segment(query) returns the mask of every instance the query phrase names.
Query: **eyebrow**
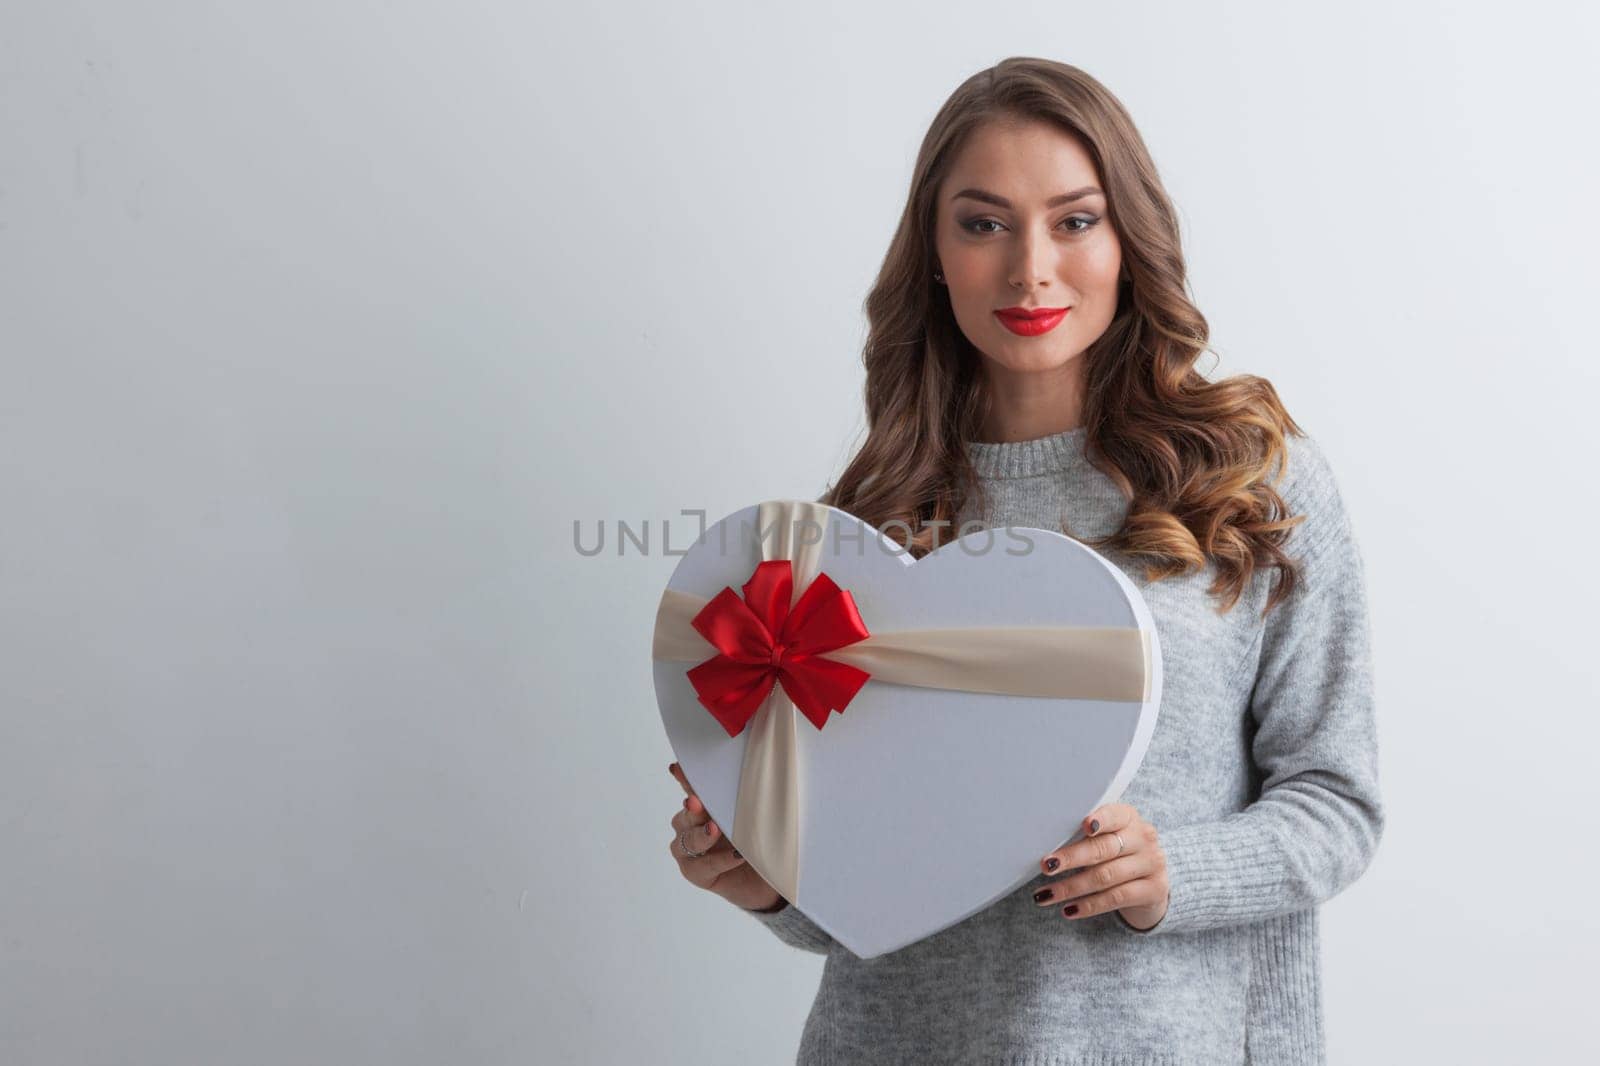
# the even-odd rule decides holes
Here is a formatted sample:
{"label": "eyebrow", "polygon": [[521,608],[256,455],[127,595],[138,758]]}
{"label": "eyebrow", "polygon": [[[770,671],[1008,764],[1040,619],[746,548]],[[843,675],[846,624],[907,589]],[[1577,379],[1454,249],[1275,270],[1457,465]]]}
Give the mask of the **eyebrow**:
{"label": "eyebrow", "polygon": [[[973,199],[1006,209],[1014,207],[1010,201],[996,194],[978,188],[967,188],[956,193],[951,197],[952,201],[963,198]],[[1053,197],[1045,203],[1046,208],[1051,208],[1092,195],[1104,195],[1097,186],[1090,185]]]}

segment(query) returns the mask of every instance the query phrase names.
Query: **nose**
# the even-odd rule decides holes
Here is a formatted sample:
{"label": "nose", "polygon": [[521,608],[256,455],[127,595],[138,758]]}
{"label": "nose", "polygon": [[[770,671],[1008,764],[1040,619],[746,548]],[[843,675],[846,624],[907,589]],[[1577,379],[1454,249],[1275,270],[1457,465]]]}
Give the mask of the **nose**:
{"label": "nose", "polygon": [[1011,267],[1010,284],[1026,293],[1048,285],[1055,274],[1056,250],[1051,240],[1038,234],[1029,228],[1016,243],[1016,258]]}

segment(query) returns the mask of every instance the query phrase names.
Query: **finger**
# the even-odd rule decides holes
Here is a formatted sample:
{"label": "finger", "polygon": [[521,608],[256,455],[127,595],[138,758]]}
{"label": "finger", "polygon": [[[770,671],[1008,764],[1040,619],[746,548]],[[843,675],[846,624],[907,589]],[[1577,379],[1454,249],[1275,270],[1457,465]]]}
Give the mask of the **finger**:
{"label": "finger", "polygon": [[1088,867],[1117,858],[1133,850],[1132,843],[1124,836],[1126,847],[1120,846],[1115,836],[1103,834],[1093,838],[1085,838],[1064,846],[1046,855],[1041,861],[1041,870],[1047,874],[1063,874],[1072,869]]}
{"label": "finger", "polygon": [[692,795],[685,798],[684,811],[691,816],[692,824],[702,824],[712,819],[709,810],[698,795]]}
{"label": "finger", "polygon": [[709,812],[696,796],[686,801],[685,806],[673,815],[673,823],[676,828],[683,829],[703,826],[714,821]]}
{"label": "finger", "polygon": [[[1124,804],[1112,804],[1098,809],[1086,819],[1083,837],[1044,856],[1041,860],[1041,871],[1047,874],[1061,873],[1067,870],[1091,865],[1142,849],[1144,834],[1135,832],[1129,824],[1129,819],[1141,826],[1146,825],[1131,806]],[[1097,823],[1099,828],[1091,834],[1087,827]]]}
{"label": "finger", "polygon": [[715,871],[706,887],[715,888],[716,882],[729,873],[746,864],[747,860],[734,850],[721,850],[710,853],[706,858],[714,863],[710,868]]}
{"label": "finger", "polygon": [[1063,917],[1074,920],[1114,911],[1133,906],[1151,906],[1161,901],[1166,893],[1155,878],[1146,877],[1119,884],[1110,889],[1066,902],[1060,910]]}
{"label": "finger", "polygon": [[680,764],[675,762],[670,765],[669,770],[688,796],[693,795],[694,791],[688,781]]}
{"label": "finger", "polygon": [[741,855],[730,849],[723,848],[709,852],[698,862],[702,865],[701,873],[707,874],[707,883],[714,882],[724,874],[745,864],[747,860]]}
{"label": "finger", "polygon": [[702,808],[699,813],[683,810],[676,813],[670,822],[676,832],[687,834],[688,843],[693,850],[701,851],[705,850],[715,843],[726,838],[716,824]]}
{"label": "finger", "polygon": [[1091,837],[1126,829],[1140,819],[1136,808],[1126,803],[1111,803],[1098,808],[1084,818],[1082,824],[1084,835]]}
{"label": "finger", "polygon": [[680,811],[684,813],[691,813],[699,815],[704,815],[706,810],[702,802],[700,802],[696,796],[688,795],[683,800],[681,806]]}
{"label": "finger", "polygon": [[1127,856],[1092,866],[1071,876],[1062,878],[1040,887],[1033,895],[1034,902],[1041,906],[1075,901],[1079,898],[1108,890],[1120,884],[1147,877],[1154,873],[1157,865],[1151,855],[1143,854]]}
{"label": "finger", "polygon": [[727,872],[744,864],[747,860],[730,849],[712,851],[698,858],[691,858],[684,856],[675,838],[669,846],[678,863],[683,876],[698,887],[710,888],[715,881]]}
{"label": "finger", "polygon": [[724,854],[736,851],[728,840],[713,823],[699,826],[675,826],[676,832],[671,843],[672,851],[681,861],[692,862],[699,861],[699,858],[685,854],[683,850],[684,843],[692,851],[702,853],[702,857],[713,853]]}

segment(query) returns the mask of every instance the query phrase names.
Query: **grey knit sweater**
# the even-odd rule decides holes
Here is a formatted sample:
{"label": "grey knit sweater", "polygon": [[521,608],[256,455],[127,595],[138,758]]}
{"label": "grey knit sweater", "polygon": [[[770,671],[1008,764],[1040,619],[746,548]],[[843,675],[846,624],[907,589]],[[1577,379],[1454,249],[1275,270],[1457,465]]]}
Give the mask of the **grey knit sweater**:
{"label": "grey knit sweater", "polygon": [[[1363,562],[1337,483],[1315,439],[1290,437],[1284,481],[1278,487],[1293,514],[1307,514],[1288,547],[1302,561],[1304,584],[1263,622],[1260,617],[1275,570],[1258,570],[1244,597],[1225,615],[1206,591],[1215,570],[1150,583],[1126,558],[1106,553],[1142,590],[1156,621],[1166,671],[1158,724],[1140,769],[1122,798],[1158,829],[1172,891],[1167,915],[1152,931],[1138,932],[1114,913],[1071,921],[1032,900],[1035,889],[1074,871],[1039,876],[987,909],[906,948],[863,962],[791,906],[772,914],[748,912],[787,944],[827,956],[796,1060],[808,1066],[987,1064],[998,1066],[1171,1066],[1178,1064],[1303,1064],[1324,1062],[1317,906],[1357,879],[1373,856],[1383,829]],[[989,525],[1061,529],[1083,539],[1114,532],[1128,509],[1112,482],[1083,456],[1083,428],[1020,443],[974,443],[969,450],[991,500],[990,514],[964,513]],[[1063,835],[1073,830],[1078,812],[1063,812]]]}

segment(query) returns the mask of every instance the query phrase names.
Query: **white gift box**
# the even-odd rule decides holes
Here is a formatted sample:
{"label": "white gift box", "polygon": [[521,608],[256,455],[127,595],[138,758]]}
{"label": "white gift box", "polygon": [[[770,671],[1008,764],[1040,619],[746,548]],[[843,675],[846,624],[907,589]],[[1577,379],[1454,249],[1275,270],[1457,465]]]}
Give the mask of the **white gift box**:
{"label": "white gift box", "polygon": [[658,608],[651,653],[661,717],[676,758],[710,814],[755,869],[810,919],[862,959],[899,949],[974,915],[1038,875],[1041,856],[1081,836],[1080,822],[1093,808],[1118,799],[1135,774],[1154,729],[1161,692],[1161,658],[1152,615],[1132,581],[1096,551],[1056,531],[1015,528],[973,531],[916,561],[889,538],[845,511],[805,501],[777,500],[748,507],[710,526],[678,562]]}

